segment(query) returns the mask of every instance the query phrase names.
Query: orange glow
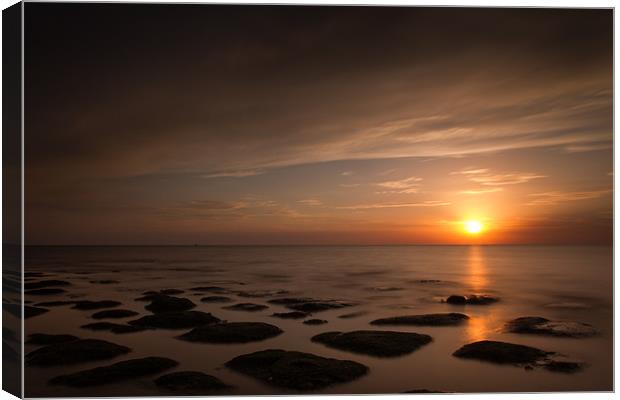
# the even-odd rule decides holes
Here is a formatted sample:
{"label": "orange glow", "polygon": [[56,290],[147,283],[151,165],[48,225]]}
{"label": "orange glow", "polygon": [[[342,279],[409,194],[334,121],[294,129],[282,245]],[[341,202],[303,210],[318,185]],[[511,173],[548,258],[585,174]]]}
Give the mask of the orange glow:
{"label": "orange glow", "polygon": [[474,234],[472,235],[478,234],[482,231],[484,227],[482,223],[480,221],[476,220],[469,220],[464,222],[465,231],[470,234]]}

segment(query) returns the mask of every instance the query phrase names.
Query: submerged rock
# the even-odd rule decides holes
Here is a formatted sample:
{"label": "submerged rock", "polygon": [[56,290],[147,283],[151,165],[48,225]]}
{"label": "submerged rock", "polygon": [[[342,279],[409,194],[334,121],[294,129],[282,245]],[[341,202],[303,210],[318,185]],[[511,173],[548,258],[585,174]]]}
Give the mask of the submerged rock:
{"label": "submerged rock", "polygon": [[95,284],[116,284],[120,283],[120,282],[116,280],[106,279],[104,280],[91,280],[90,283]]}
{"label": "submerged rock", "polygon": [[144,307],[148,310],[154,313],[158,313],[173,312],[190,310],[196,306],[191,300],[184,298],[175,297],[161,294],[156,294],[151,299],[151,303]]}
{"label": "submerged rock", "polygon": [[86,370],[71,374],[58,376],[49,381],[51,385],[62,385],[76,387],[82,387],[102,385],[159,373],[166,370],[177,366],[178,362],[168,358],[158,357],[148,357],[144,358],[128,360],[119,362],[111,365]]}
{"label": "submerged rock", "polygon": [[94,301],[85,300],[81,301],[77,301],[73,302],[74,306],[71,308],[82,310],[90,310],[106,308],[112,308],[121,305],[121,303],[117,301],[110,300]]}
{"label": "submerged rock", "polygon": [[231,386],[225,384],[216,377],[201,372],[193,371],[180,371],[160,376],[154,381],[157,386],[173,391],[179,392],[184,395],[187,393],[206,392],[204,391],[219,390],[228,388]]}
{"label": "submerged rock", "polygon": [[311,354],[293,351],[277,350],[270,349],[239,356],[227,362],[226,366],[235,371],[251,376],[268,384],[298,390],[314,390],[323,388],[334,384],[352,381],[366,374],[369,368],[364,365],[353,361],[326,358]]}
{"label": "submerged rock", "polygon": [[283,305],[290,309],[310,313],[342,308],[352,306],[354,305],[352,304],[335,300],[322,300],[310,298],[282,298],[278,299],[269,300],[269,303]]}
{"label": "submerged rock", "polygon": [[237,311],[241,311],[254,312],[263,310],[268,308],[268,306],[259,304],[249,303],[239,303],[234,305],[223,307],[225,309]]}
{"label": "submerged rock", "polygon": [[283,331],[279,328],[271,324],[256,322],[226,322],[198,327],[178,337],[180,339],[193,342],[218,343],[245,343],[264,340],[280,335]]}
{"label": "submerged rock", "polygon": [[313,336],[311,341],[321,343],[327,346],[351,352],[381,357],[394,357],[410,353],[427,344],[433,340],[429,335],[405,332],[383,331],[363,331],[341,332],[328,332]]}
{"label": "submerged rock", "polygon": [[373,325],[401,325],[424,326],[446,326],[459,325],[465,322],[469,319],[469,316],[459,313],[440,313],[436,314],[426,314],[392,317],[379,319],[369,322]]}
{"label": "submerged rock", "polygon": [[149,328],[142,326],[137,326],[121,324],[114,323],[108,322],[98,322],[96,323],[92,323],[80,326],[81,328],[95,331],[109,331],[116,334],[121,334],[138,332],[143,331],[149,329]]}
{"label": "submerged rock", "polygon": [[310,319],[302,322],[307,325],[320,325],[328,323],[328,321],[327,320],[319,319]]}
{"label": "submerged rock", "polygon": [[566,321],[552,321],[542,317],[521,317],[508,322],[505,327],[506,331],[513,333],[536,334],[563,337],[579,338],[592,336],[598,333],[591,325],[583,323]]}
{"label": "submerged rock", "polygon": [[228,297],[224,296],[208,296],[200,299],[201,302],[208,303],[225,303],[232,302],[232,299]]}
{"label": "submerged rock", "polygon": [[79,338],[75,336],[67,334],[51,334],[39,333],[29,334],[29,338],[26,342],[27,344],[40,345],[49,345],[68,342],[78,340]]}
{"label": "submerged rock", "polygon": [[135,311],[122,309],[114,309],[112,310],[105,310],[94,313],[91,317],[94,319],[104,319],[113,318],[111,319],[120,318],[124,318],[134,316],[139,314]]}
{"label": "submerged rock", "polygon": [[30,295],[54,295],[58,294],[65,293],[67,292],[63,289],[57,288],[40,288],[42,289],[37,289],[25,291],[25,294]]}
{"label": "submerged rock", "polygon": [[69,282],[60,280],[44,280],[42,281],[32,282],[28,282],[24,283],[24,289],[26,290],[46,288],[52,287],[65,286],[69,286],[70,284]]}
{"label": "submerged rock", "polygon": [[173,329],[185,329],[220,322],[220,320],[211,314],[199,311],[181,311],[179,312],[171,312],[148,315],[138,319],[129,322],[130,325],[154,328]]}
{"label": "submerged rock", "polygon": [[25,360],[27,365],[43,366],[60,365],[64,365],[112,358],[119,355],[128,353],[130,350],[128,347],[122,346],[102,340],[94,339],[79,339],[77,340],[49,345],[31,352],[26,355]]}
{"label": "submerged rock", "polygon": [[499,301],[499,298],[485,295],[470,295],[466,296],[460,295],[450,295],[445,301],[446,303],[458,305],[466,305],[464,304],[473,305],[488,305]]}
{"label": "submerged rock", "polygon": [[296,311],[291,311],[293,312],[275,313],[271,316],[283,319],[301,319],[306,318],[309,314],[304,312]]}

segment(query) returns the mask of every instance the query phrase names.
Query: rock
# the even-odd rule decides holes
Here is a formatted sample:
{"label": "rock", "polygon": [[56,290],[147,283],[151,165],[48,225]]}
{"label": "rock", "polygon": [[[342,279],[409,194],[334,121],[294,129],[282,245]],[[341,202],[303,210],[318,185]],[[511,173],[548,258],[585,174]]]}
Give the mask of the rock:
{"label": "rock", "polygon": [[222,287],[214,286],[202,286],[200,287],[194,287],[189,289],[189,290],[199,292],[220,293],[224,294],[225,293],[230,293],[230,290],[227,289]]}
{"label": "rock", "polygon": [[394,357],[410,353],[427,344],[433,340],[429,335],[405,332],[383,331],[363,331],[341,332],[328,332],[313,336],[311,341],[321,343],[327,346],[351,352],[381,357]]}
{"label": "rock", "polygon": [[107,280],[91,280],[90,283],[93,284],[116,284],[120,283],[119,281],[115,280],[105,279]]}
{"label": "rock", "polygon": [[199,301],[206,303],[225,303],[232,302],[232,299],[228,297],[222,296],[206,296],[208,297],[204,297]]}
{"label": "rock", "polygon": [[129,322],[130,325],[154,328],[173,329],[185,329],[220,322],[220,319],[216,318],[212,314],[199,311],[182,311],[178,312],[171,312],[148,315],[138,319]]}
{"label": "rock", "polygon": [[24,272],[24,277],[27,278],[44,277],[48,275],[42,272]]}
{"label": "rock", "polygon": [[459,325],[465,322],[469,319],[469,316],[459,313],[440,313],[436,314],[428,314],[401,316],[378,319],[371,322],[372,325],[400,325],[423,326],[448,326]]}
{"label": "rock", "polygon": [[305,318],[310,314],[298,311],[291,311],[293,312],[277,313],[272,314],[273,318],[274,317],[285,319],[301,319]]}
{"label": "rock", "polygon": [[257,298],[269,297],[288,294],[289,292],[285,290],[256,290],[252,291],[239,291],[235,293],[240,297]]}
{"label": "rock", "polygon": [[112,308],[121,305],[121,303],[117,301],[110,300],[94,301],[85,300],[81,301],[77,301],[73,302],[74,304],[73,309],[86,310],[90,310],[106,308]]}
{"label": "rock", "polygon": [[270,349],[239,356],[227,362],[226,366],[235,371],[251,376],[268,384],[298,390],[317,390],[334,384],[352,381],[368,373],[368,367],[357,362],[320,357],[312,354],[293,351],[277,350]]}
{"label": "rock", "polygon": [[43,280],[45,281],[32,282],[28,282],[24,283],[24,289],[26,290],[46,288],[52,287],[65,286],[69,286],[70,284],[69,282],[60,280]]}
{"label": "rock", "polygon": [[134,316],[139,314],[135,311],[122,309],[114,309],[112,310],[105,310],[94,313],[91,317],[94,319],[98,319],[119,318],[124,318]]}
{"label": "rock", "polygon": [[356,312],[345,314],[338,316],[338,318],[343,319],[350,319],[355,318],[366,315],[369,313],[366,311],[359,311],[357,312]]}
{"label": "rock", "polygon": [[327,320],[319,319],[310,319],[302,322],[307,325],[320,325],[328,323],[328,321]]}
{"label": "rock", "polygon": [[241,311],[254,312],[263,310],[268,308],[268,306],[258,304],[250,303],[239,303],[234,305],[228,306],[223,308],[236,311]]}
{"label": "rock", "polygon": [[522,345],[496,341],[483,340],[465,345],[453,353],[455,357],[476,359],[501,364],[532,364],[544,359],[551,353],[535,348]]}
{"label": "rock", "polygon": [[290,309],[310,313],[324,311],[326,310],[342,308],[352,306],[353,304],[332,300],[321,300],[309,298],[282,298],[280,299],[274,299],[269,301],[269,303],[283,305]]}
{"label": "rock", "polygon": [[444,301],[447,303],[457,305],[466,305],[464,304],[473,305],[488,305],[499,301],[499,298],[489,296],[485,295],[471,295],[467,296],[457,295],[451,295]]}
{"label": "rock", "polygon": [[77,340],[49,345],[33,351],[26,355],[25,360],[27,365],[43,366],[60,365],[64,365],[112,358],[119,355],[128,353],[130,350],[128,347],[122,346],[102,340],[92,339],[79,339]]}
{"label": "rock", "polygon": [[67,375],[61,375],[50,380],[50,384],[55,385],[62,385],[76,387],[82,387],[102,385],[159,373],[166,370],[177,366],[179,363],[171,359],[160,357],[148,357],[144,358],[128,360],[119,362],[108,366],[94,368]]}
{"label": "rock", "polygon": [[64,334],[53,334],[35,333],[29,335],[29,340],[25,343],[35,345],[49,345],[68,342],[74,341],[80,339],[77,337],[72,335]]}
{"label": "rock", "polygon": [[218,343],[245,343],[264,340],[270,338],[280,335],[283,331],[279,328],[271,324],[256,322],[234,322],[228,323],[221,323],[197,327],[189,332],[177,337],[180,339],[193,342]]}
{"label": "rock", "polygon": [[92,323],[80,326],[81,328],[95,331],[109,331],[116,334],[121,334],[138,332],[143,331],[149,329],[149,328],[142,326],[138,326],[128,325],[106,322],[99,322],[95,323]]}
{"label": "rock", "polygon": [[195,371],[180,371],[160,376],[154,381],[157,386],[173,391],[178,392],[183,395],[189,393],[204,392],[214,390],[219,390],[228,388],[231,386],[225,384],[216,377]]}
{"label": "rock", "polygon": [[[37,307],[25,305],[24,308],[24,318],[28,319],[45,313],[49,311],[48,309]],[[17,317],[21,319],[22,313],[22,309],[20,304],[8,303],[3,303],[2,306],[4,310]]]}
{"label": "rock", "polygon": [[156,294],[151,299],[151,303],[144,307],[148,310],[154,313],[174,312],[190,310],[196,306],[191,300],[184,298],[175,297],[161,294]]}
{"label": "rock", "polygon": [[583,363],[571,361],[550,360],[550,361],[544,364],[543,367],[548,370],[555,372],[568,373],[572,373],[580,371],[583,367]]}
{"label": "rock", "polygon": [[578,338],[594,336],[598,333],[591,325],[577,322],[561,321],[551,321],[542,317],[521,317],[508,322],[505,327],[507,331],[512,333],[533,334],[546,335],[550,336]]}
{"label": "rock", "polygon": [[166,295],[172,295],[185,293],[185,291],[180,289],[164,289],[159,292],[160,293]]}
{"label": "rock", "polygon": [[42,289],[37,289],[25,291],[25,294],[30,295],[54,295],[58,294],[65,293],[67,292],[63,289],[57,288],[40,288]]}

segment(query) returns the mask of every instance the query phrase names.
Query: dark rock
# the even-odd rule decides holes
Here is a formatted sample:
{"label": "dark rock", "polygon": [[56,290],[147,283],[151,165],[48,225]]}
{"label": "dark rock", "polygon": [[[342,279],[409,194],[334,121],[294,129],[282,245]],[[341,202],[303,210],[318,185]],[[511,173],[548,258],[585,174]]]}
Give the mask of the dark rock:
{"label": "dark rock", "polygon": [[272,304],[285,305],[289,305],[302,303],[320,301],[312,298],[276,298],[278,299],[274,299],[267,301]]}
{"label": "dark rock", "polygon": [[283,331],[279,328],[271,324],[256,322],[232,322],[230,323],[220,323],[198,327],[178,337],[180,339],[193,342],[220,343],[245,343],[264,340],[270,338],[280,335]]}
{"label": "dark rock", "polygon": [[446,326],[459,325],[465,322],[469,319],[469,316],[459,313],[440,313],[436,314],[426,314],[394,317],[378,319],[371,322],[372,325],[401,325],[424,326]]}
{"label": "dark rock", "polygon": [[591,325],[577,322],[561,321],[551,321],[545,318],[539,317],[521,317],[508,322],[504,328],[509,332],[514,333],[535,334],[552,336],[577,338],[593,336],[598,333]]}
{"label": "dark rock", "polygon": [[181,294],[185,292],[184,290],[178,289],[164,289],[159,292],[160,293],[166,295],[170,295]]}
{"label": "dark rock", "polygon": [[463,304],[463,305],[467,303],[467,299],[465,296],[459,295],[450,295],[446,300],[447,303],[452,304],[459,304],[459,305]]}
{"label": "dark rock", "polygon": [[149,328],[142,326],[136,326],[121,324],[106,322],[99,322],[95,323],[92,323],[80,326],[81,328],[95,331],[109,331],[116,334],[121,334],[138,332],[143,331],[149,329]]}
{"label": "dark rock", "polygon": [[102,385],[159,373],[166,370],[177,366],[178,362],[167,358],[159,357],[148,357],[144,358],[128,360],[119,362],[111,365],[90,369],[67,375],[58,376],[49,381],[51,385],[62,385],[76,387],[82,387]]}
{"label": "dark rock", "polygon": [[252,291],[238,291],[236,294],[241,297],[256,298],[270,297],[275,296],[288,294],[289,292],[285,290],[256,290]]}
{"label": "dark rock", "polygon": [[145,306],[146,309],[154,313],[158,313],[173,312],[190,310],[196,306],[191,300],[184,298],[175,297],[167,295],[160,294],[153,296],[149,305]]}
{"label": "dark rock", "polygon": [[95,284],[116,284],[120,283],[120,282],[116,280],[112,280],[109,279],[105,280],[94,280],[90,281],[90,283]]}
{"label": "dark rock", "polygon": [[272,349],[239,356],[227,362],[226,366],[235,371],[251,376],[268,384],[298,390],[314,390],[323,388],[334,384],[348,382],[365,375],[368,371],[368,367],[359,363],[351,361],[326,358],[307,353]]}
{"label": "dark rock", "polygon": [[24,290],[38,289],[52,287],[65,286],[69,286],[70,284],[71,283],[65,281],[59,280],[43,280],[45,281],[32,282],[28,282],[24,283]]}
{"label": "dark rock", "polygon": [[111,310],[105,310],[94,313],[91,317],[94,319],[98,319],[119,318],[124,318],[134,316],[139,314],[134,311],[130,310],[118,309],[113,309]]}
{"label": "dark rock", "polygon": [[48,275],[42,272],[24,272],[24,278],[44,277]]}
{"label": "dark rock", "polygon": [[110,300],[94,301],[84,300],[82,301],[75,301],[74,304],[73,309],[86,310],[90,310],[106,308],[112,308],[121,305],[121,303],[117,301]]}
{"label": "dark rock", "polygon": [[138,319],[129,322],[130,325],[140,326],[153,328],[174,329],[185,329],[220,322],[220,319],[216,318],[212,314],[199,311],[181,311],[179,312],[171,312],[148,315]]}
{"label": "dark rock", "polygon": [[[45,313],[50,310],[43,308],[25,305],[24,308],[24,318],[28,319]],[[22,309],[20,304],[8,303],[3,303],[2,308],[16,317],[21,318],[22,316]]]}
{"label": "dark rock", "polygon": [[345,314],[338,316],[338,318],[343,319],[350,319],[355,318],[366,315],[369,313],[366,311],[359,311],[357,312],[356,312]]}
{"label": "dark rock", "polygon": [[282,298],[278,299],[269,300],[269,303],[283,305],[290,309],[310,313],[342,308],[352,306],[353,304],[343,302],[334,300],[321,300],[309,298]]}
{"label": "dark rock", "polygon": [[263,305],[259,304],[249,303],[239,303],[234,305],[228,306],[223,308],[236,311],[241,311],[254,312],[263,310],[268,308],[268,306]]}
{"label": "dark rock", "polygon": [[230,293],[230,290],[221,287],[215,286],[202,286],[200,287],[194,287],[189,289],[189,290],[199,292],[218,293],[222,293],[222,294],[226,293]]}
{"label": "dark rock", "polygon": [[80,339],[77,337],[72,335],[64,334],[53,334],[35,333],[29,335],[29,340],[25,343],[36,345],[49,345],[68,342],[74,341]]}
{"label": "dark rock", "polygon": [[394,357],[410,353],[427,344],[433,340],[429,335],[404,332],[382,331],[353,331],[351,332],[328,332],[313,336],[311,341],[321,343],[327,346],[347,351],[381,357]]}
{"label": "dark rock", "polygon": [[83,362],[93,361],[111,358],[129,352],[130,348],[105,341],[94,339],[78,339],[78,340],[50,345],[33,351],[26,355],[25,360],[27,365],[45,366],[56,365],[65,365]]}
{"label": "dark rock", "polygon": [[457,305],[466,305],[464,304],[473,305],[488,305],[499,301],[499,298],[489,296],[485,295],[471,295],[467,296],[457,295],[451,295],[444,301],[447,303]]}
{"label": "dark rock", "polygon": [[580,371],[583,367],[583,363],[578,362],[570,361],[551,360],[544,364],[543,367],[548,370],[555,372],[568,373],[572,373]]}
{"label": "dark rock", "polygon": [[225,384],[216,377],[195,371],[180,371],[160,376],[154,381],[157,386],[183,394],[209,391],[214,390],[219,390],[228,388],[231,386]]}
{"label": "dark rock", "polygon": [[327,320],[319,319],[310,319],[302,322],[307,325],[320,325],[328,323],[328,321]]}
{"label": "dark rock", "polygon": [[273,318],[274,317],[285,319],[301,319],[305,318],[310,314],[298,311],[291,311],[293,312],[277,313],[272,314]]}
{"label": "dark rock", "polygon": [[63,289],[57,288],[40,288],[42,289],[37,289],[25,291],[25,294],[30,295],[54,295],[58,294],[65,293],[67,292]]}
{"label": "dark rock", "polygon": [[206,303],[227,303],[232,301],[232,299],[228,297],[222,296],[206,296],[208,297],[204,297],[199,301]]}
{"label": "dark rock", "polygon": [[504,342],[483,340],[465,345],[453,353],[453,356],[464,358],[470,358],[502,364],[532,364],[544,359],[551,353],[532,347]]}

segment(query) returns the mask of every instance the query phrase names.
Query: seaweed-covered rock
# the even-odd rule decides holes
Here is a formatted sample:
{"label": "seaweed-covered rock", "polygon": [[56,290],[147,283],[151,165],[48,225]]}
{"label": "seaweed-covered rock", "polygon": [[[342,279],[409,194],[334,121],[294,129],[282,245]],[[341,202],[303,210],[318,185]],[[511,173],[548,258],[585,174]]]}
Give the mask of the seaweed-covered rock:
{"label": "seaweed-covered rock", "polygon": [[229,388],[230,386],[223,383],[222,381],[215,377],[198,371],[180,371],[163,375],[159,377],[154,381],[157,386],[164,388],[168,390],[178,392],[182,394],[191,393],[198,393]]}
{"label": "seaweed-covered rock", "polygon": [[293,312],[275,313],[271,316],[283,319],[301,319],[305,318],[310,314],[299,311],[291,311]]}
{"label": "seaweed-covered rock", "polygon": [[144,307],[148,310],[154,313],[162,313],[184,311],[190,310],[196,306],[191,300],[184,298],[175,297],[167,295],[159,294],[151,297],[151,303]]}
{"label": "seaweed-covered rock", "polygon": [[486,295],[470,295],[466,296],[460,295],[450,295],[445,301],[446,303],[456,305],[488,305],[499,301],[499,298]]}
{"label": "seaweed-covered rock", "polygon": [[74,304],[73,309],[84,310],[92,310],[106,308],[112,308],[121,305],[121,303],[117,301],[111,300],[92,301],[88,300],[84,300],[80,301],[75,301]]}
{"label": "seaweed-covered rock", "polygon": [[178,337],[180,339],[193,342],[218,343],[245,343],[264,340],[280,335],[283,331],[279,328],[271,324],[256,322],[235,322],[225,323],[227,322],[197,327],[190,331]]}
{"label": "seaweed-covered rock", "polygon": [[504,328],[509,332],[515,333],[534,334],[562,337],[580,338],[592,336],[598,333],[591,325],[583,323],[566,321],[552,321],[542,317],[522,317],[509,321]]}
{"label": "seaweed-covered rock", "polygon": [[465,322],[469,319],[469,316],[459,313],[440,313],[436,314],[425,314],[393,317],[378,319],[371,322],[372,325],[400,325],[423,326],[446,326],[459,325]]}
{"label": "seaweed-covered rock", "polygon": [[410,353],[431,342],[432,338],[428,335],[415,333],[387,331],[364,331],[340,332],[328,332],[313,336],[311,341],[321,343],[327,346],[351,352],[381,357],[394,357]]}
{"label": "seaweed-covered rock", "polygon": [[74,341],[80,339],[77,337],[72,335],[66,334],[51,334],[39,333],[29,334],[29,340],[25,342],[28,344],[37,345],[49,345],[68,342]]}
{"label": "seaweed-covered rock", "polygon": [[200,299],[201,302],[206,303],[227,303],[232,302],[232,299],[228,297],[224,296],[208,296]]}
{"label": "seaweed-covered rock", "polygon": [[303,321],[304,324],[309,325],[320,325],[328,323],[328,321],[327,320],[319,319],[311,319]]}
{"label": "seaweed-covered rock", "polygon": [[33,351],[26,355],[25,360],[27,365],[42,366],[61,365],[65,365],[83,362],[101,360],[115,357],[119,355],[128,353],[130,350],[128,347],[122,346],[102,340],[92,339],[79,339],[77,340],[49,345]]}
{"label": "seaweed-covered rock", "polygon": [[111,319],[124,318],[134,316],[139,314],[135,311],[122,309],[113,309],[111,310],[105,310],[94,313],[91,317],[94,319]]}
{"label": "seaweed-covered rock", "polygon": [[220,320],[211,314],[199,311],[181,311],[179,312],[173,312],[161,313],[144,316],[138,319],[129,322],[130,325],[140,326],[153,328],[174,329],[185,329],[220,322]]}
{"label": "seaweed-covered rock", "polygon": [[311,354],[293,351],[278,350],[270,349],[239,356],[227,362],[226,366],[235,371],[251,376],[268,384],[298,390],[317,390],[334,384],[352,381],[366,374],[369,368],[364,365],[353,361],[326,358]]}
{"label": "seaweed-covered rock", "polygon": [[41,281],[33,282],[28,282],[24,283],[24,289],[26,290],[46,288],[62,286],[69,286],[70,284],[69,282],[60,280],[45,280]]}
{"label": "seaweed-covered rock", "polygon": [[30,295],[54,295],[58,294],[65,293],[67,292],[63,289],[59,288],[40,288],[42,289],[37,289],[25,291],[25,294]]}
{"label": "seaweed-covered rock", "polygon": [[95,323],[91,323],[87,324],[81,326],[81,328],[89,330],[98,331],[108,331],[117,334],[122,334],[138,332],[143,331],[149,329],[148,327],[142,326],[129,325],[113,323],[109,322],[99,322]]}
{"label": "seaweed-covered rock", "polygon": [[342,308],[351,306],[354,304],[333,300],[322,300],[310,298],[281,298],[270,300],[269,303],[283,305],[290,309],[310,313]]}
{"label": "seaweed-covered rock", "polygon": [[159,373],[166,370],[177,366],[178,362],[168,358],[158,357],[146,357],[146,358],[127,360],[110,365],[77,372],[72,374],[58,376],[49,381],[51,385],[62,385],[76,387],[84,387],[102,385]]}
{"label": "seaweed-covered rock", "polygon": [[234,305],[223,307],[224,308],[229,310],[240,311],[254,312],[263,310],[268,308],[268,306],[259,304],[249,303],[239,303]]}

